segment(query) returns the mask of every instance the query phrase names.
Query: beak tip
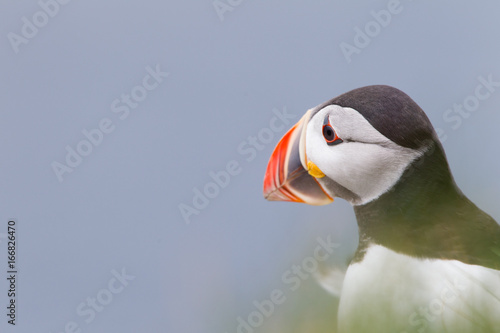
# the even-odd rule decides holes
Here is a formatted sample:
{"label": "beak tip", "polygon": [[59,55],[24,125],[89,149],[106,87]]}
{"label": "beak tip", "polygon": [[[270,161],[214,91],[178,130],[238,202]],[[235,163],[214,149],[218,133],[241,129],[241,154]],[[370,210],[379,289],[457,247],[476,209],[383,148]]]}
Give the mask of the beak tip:
{"label": "beak tip", "polygon": [[284,194],[277,188],[273,188],[275,189],[266,189],[263,194],[264,198],[269,201],[292,201],[291,199]]}

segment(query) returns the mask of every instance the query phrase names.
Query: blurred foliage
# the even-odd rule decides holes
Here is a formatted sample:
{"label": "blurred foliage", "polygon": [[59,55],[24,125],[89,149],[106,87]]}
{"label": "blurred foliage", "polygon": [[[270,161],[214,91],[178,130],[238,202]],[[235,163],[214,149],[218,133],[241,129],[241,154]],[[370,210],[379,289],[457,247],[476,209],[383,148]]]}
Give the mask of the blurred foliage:
{"label": "blurred foliage", "polygon": [[337,319],[338,299],[330,294],[318,284],[315,278],[308,278],[297,291],[289,291],[287,300],[276,312],[260,329],[255,331],[259,333],[274,333],[278,332],[301,333],[333,333],[337,331]]}

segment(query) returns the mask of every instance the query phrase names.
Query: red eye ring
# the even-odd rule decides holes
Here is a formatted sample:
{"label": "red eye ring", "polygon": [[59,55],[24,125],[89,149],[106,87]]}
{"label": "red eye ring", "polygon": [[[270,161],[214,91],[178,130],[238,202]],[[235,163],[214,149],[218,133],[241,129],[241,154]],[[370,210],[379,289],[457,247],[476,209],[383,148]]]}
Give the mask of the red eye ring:
{"label": "red eye ring", "polygon": [[339,144],[343,142],[343,140],[339,138],[337,134],[327,119],[325,119],[326,124],[323,125],[322,130],[323,135],[327,144],[331,146]]}

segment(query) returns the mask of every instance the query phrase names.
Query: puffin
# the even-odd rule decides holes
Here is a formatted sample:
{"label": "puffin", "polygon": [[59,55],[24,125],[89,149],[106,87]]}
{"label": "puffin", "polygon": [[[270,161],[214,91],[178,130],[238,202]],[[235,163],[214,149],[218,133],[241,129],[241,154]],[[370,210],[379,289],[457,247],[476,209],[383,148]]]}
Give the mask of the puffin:
{"label": "puffin", "polygon": [[427,332],[500,332],[500,226],[491,216],[481,210],[465,196],[454,181],[443,147],[429,119],[421,108],[404,92],[388,85],[373,85],[352,90],[308,110],[298,122],[279,141],[269,160],[264,178],[263,193],[266,200],[304,203],[312,205],[326,205],[338,198],[346,200],[353,206],[358,226],[359,245],[347,268],[341,287],[337,317],[337,333],[388,332],[394,333]]}

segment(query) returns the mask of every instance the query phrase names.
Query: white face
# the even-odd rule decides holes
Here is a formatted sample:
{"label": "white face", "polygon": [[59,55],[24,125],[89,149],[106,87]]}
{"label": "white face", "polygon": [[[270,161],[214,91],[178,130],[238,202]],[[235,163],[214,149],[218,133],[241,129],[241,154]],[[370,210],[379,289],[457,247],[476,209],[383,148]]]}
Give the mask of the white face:
{"label": "white face", "polygon": [[[335,105],[329,105],[318,112],[312,117],[307,125],[305,136],[305,149],[307,161],[301,155],[301,160],[305,162],[311,161],[330,179],[339,184],[356,195],[359,199],[347,198],[340,193],[331,193],[335,191],[332,187],[327,185],[329,180],[324,178],[317,178],[318,181],[330,195],[343,198],[350,201],[354,205],[364,204],[377,198],[394,186],[404,171],[417,157],[421,156],[424,152],[399,146],[381,134],[356,110]],[[323,134],[323,126],[326,120],[343,142],[336,145],[328,145]]]}

